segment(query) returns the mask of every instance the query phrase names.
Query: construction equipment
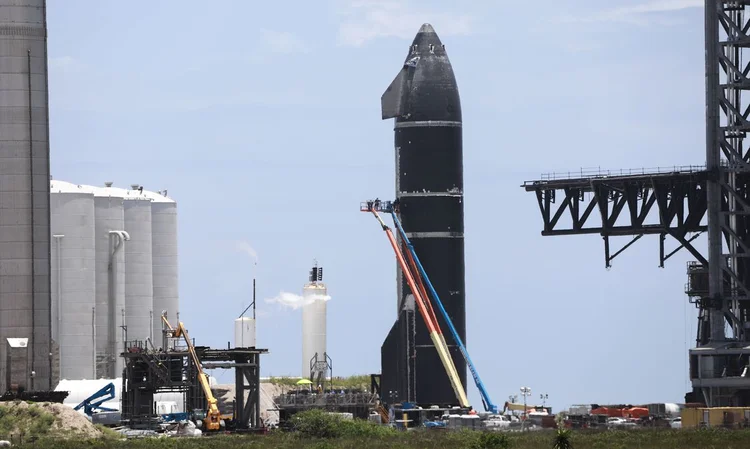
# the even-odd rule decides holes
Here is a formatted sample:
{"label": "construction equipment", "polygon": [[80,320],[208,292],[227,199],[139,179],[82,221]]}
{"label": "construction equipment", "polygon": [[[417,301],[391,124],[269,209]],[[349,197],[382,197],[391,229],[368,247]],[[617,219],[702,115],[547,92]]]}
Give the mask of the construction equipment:
{"label": "construction equipment", "polygon": [[91,417],[94,413],[99,411],[106,412],[114,412],[118,410],[109,408],[100,405],[115,398],[115,387],[113,383],[109,383],[104,387],[84,400],[73,409],[77,411],[82,409],[87,416]]}
{"label": "construction equipment", "polygon": [[413,246],[402,226],[396,214],[397,208],[393,207],[393,203],[388,203],[388,209],[398,230],[402,240],[407,247],[412,259],[431,294],[432,298],[437,305],[445,321],[471,372],[472,376],[481,396],[485,411],[497,414],[498,410],[498,406],[493,403],[469,355],[468,351],[451,320],[425,270],[419,259]]}
{"label": "construction equipment", "polygon": [[194,346],[188,335],[183,323],[179,322],[177,329],[173,328],[166,318],[166,313],[162,313],[162,321],[173,338],[183,338],[185,342],[198,374],[198,379],[202,388],[208,404],[208,408],[205,415],[202,419],[205,429],[211,431],[220,430],[221,426],[221,415],[218,408],[218,402],[211,389],[208,377],[204,372],[195,350]]}
{"label": "construction equipment", "polygon": [[[449,378],[459,403],[461,407],[470,408],[469,402],[448,349],[435,315],[422,283],[418,285],[416,279],[419,275],[407,261],[396,240],[391,229],[386,225],[378,213],[379,210],[392,210],[392,203],[373,200],[362,204],[360,208],[361,212],[370,212],[377,219],[385,233],[393,249],[400,267],[412,292],[417,306],[426,324],[431,338]],[[408,255],[409,262],[413,262],[411,255]]]}

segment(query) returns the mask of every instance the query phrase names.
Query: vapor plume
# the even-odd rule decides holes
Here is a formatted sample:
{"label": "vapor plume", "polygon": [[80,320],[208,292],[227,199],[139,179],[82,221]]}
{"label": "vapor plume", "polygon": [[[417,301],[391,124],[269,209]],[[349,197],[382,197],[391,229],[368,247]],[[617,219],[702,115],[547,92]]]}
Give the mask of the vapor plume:
{"label": "vapor plume", "polygon": [[299,308],[313,303],[317,301],[329,301],[332,297],[328,295],[312,295],[304,296],[288,292],[281,291],[275,298],[269,298],[265,300],[268,303],[276,303],[288,308],[295,310]]}
{"label": "vapor plume", "polygon": [[255,264],[259,263],[258,262],[258,256],[256,251],[248,242],[244,241],[239,241],[236,246],[237,250],[243,252],[248,255],[252,258]]}

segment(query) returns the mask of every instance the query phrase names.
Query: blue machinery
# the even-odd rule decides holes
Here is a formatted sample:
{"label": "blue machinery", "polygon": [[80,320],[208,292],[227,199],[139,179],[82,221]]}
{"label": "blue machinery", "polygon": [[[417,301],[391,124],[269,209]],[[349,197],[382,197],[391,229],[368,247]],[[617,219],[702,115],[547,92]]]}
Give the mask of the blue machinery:
{"label": "blue machinery", "polygon": [[73,409],[77,411],[83,408],[85,414],[90,417],[97,411],[113,412],[118,410],[100,406],[104,403],[115,398],[115,387],[113,383],[110,383],[84,400]]}
{"label": "blue machinery", "polygon": [[485,411],[493,413],[498,413],[498,407],[491,400],[489,395],[472,361],[466,348],[456,330],[428,276],[402,226],[396,214],[396,208],[392,202],[388,201],[375,201],[374,206],[382,212],[390,213],[402,239],[407,246],[434,301],[437,305],[450,330],[451,333],[463,356],[471,372],[474,381],[480,393]]}

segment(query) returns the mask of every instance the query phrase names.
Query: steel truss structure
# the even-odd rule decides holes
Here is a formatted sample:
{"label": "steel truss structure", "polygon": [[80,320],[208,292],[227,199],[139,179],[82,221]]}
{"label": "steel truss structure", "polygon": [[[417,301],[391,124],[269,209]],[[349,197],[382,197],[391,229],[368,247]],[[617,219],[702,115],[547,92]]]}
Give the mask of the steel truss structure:
{"label": "steel truss structure", "polygon": [[[149,349],[144,341],[131,341],[126,343],[127,350],[121,356],[125,358],[125,366],[123,370],[122,399],[122,422],[132,428],[145,429],[157,429],[159,421],[159,416],[155,408],[154,395],[163,392],[176,392],[184,394],[184,408],[187,413],[206,410],[206,398],[198,379],[198,372],[188,351],[176,346],[165,351]],[[204,369],[235,369],[235,400],[232,406],[232,418],[227,430],[246,431],[260,429],[263,424],[260,417],[260,355],[269,353],[267,349],[249,348],[213,349],[205,347],[195,347]]]}
{"label": "steel truss structure", "polygon": [[[743,92],[750,89],[750,18],[747,13],[750,0],[705,0],[706,138],[706,165],[704,170],[679,170],[611,176],[600,174],[578,178],[546,179],[524,183],[525,189],[536,193],[544,223],[543,235],[600,234],[604,239],[606,265],[643,235],[654,234],[660,236],[660,266],[678,250],[685,248],[698,260],[688,265],[689,280],[686,291],[698,309],[698,331],[695,348],[690,350],[690,373],[693,389],[686,397],[687,402],[703,402],[709,406],[750,406],[750,258],[750,150],[745,142],[750,126],[750,102]],[[611,236],[632,236],[632,241],[612,254],[609,245]],[[708,251],[704,256],[691,243],[704,232],[708,237]],[[664,242],[668,236],[677,241],[677,249],[667,252]],[[568,226],[559,222],[567,212]]]}

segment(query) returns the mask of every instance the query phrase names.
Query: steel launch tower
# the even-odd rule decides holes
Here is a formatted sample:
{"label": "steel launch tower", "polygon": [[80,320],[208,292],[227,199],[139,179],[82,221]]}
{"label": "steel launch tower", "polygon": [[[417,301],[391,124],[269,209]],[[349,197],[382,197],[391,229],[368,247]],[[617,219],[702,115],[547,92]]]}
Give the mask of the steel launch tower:
{"label": "steel launch tower", "polygon": [[[687,295],[698,310],[698,329],[695,348],[689,351],[690,371],[693,391],[686,395],[686,402],[703,402],[709,406],[750,406],[750,150],[745,139],[750,129],[748,91],[750,87],[750,20],[747,1],[705,0],[706,139],[706,167],[683,167],[659,171],[582,174],[577,178],[556,179],[551,177],[525,183],[523,188],[536,194],[544,222],[543,235],[600,234],[604,240],[606,265],[635,241],[648,234],[659,235],[661,265],[678,250],[687,249],[697,260],[688,265]],[[613,254],[610,249],[610,237],[631,236],[631,241]],[[708,252],[702,255],[691,243],[703,233],[708,234]],[[677,242],[676,250],[666,251],[665,241],[668,236]],[[559,221],[566,214],[569,220]]]}

